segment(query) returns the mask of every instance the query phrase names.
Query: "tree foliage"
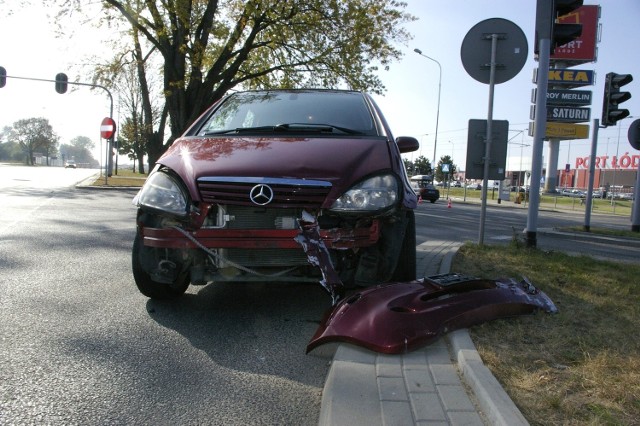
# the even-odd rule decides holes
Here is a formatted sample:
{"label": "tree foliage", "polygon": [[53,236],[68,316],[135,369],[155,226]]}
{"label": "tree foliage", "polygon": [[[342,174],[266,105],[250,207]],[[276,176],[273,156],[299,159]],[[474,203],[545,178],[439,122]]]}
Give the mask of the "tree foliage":
{"label": "tree foliage", "polygon": [[19,120],[14,123],[7,137],[10,142],[14,142],[19,144],[23,151],[26,164],[30,165],[34,165],[34,154],[39,153],[47,157],[47,160],[51,156],[56,154],[59,137],[54,133],[52,127],[46,118],[30,118]]}
{"label": "tree foliage", "polygon": [[0,161],[22,161],[24,158],[23,150],[18,143],[10,140],[10,138],[12,131],[12,127],[8,126],[4,126],[0,132]]}
{"label": "tree foliage", "polygon": [[[105,11],[104,18],[113,26],[125,20],[129,27],[129,47],[115,53],[115,62],[123,62],[131,51],[136,63],[144,109],[143,118],[150,164],[210,105],[232,89],[281,88],[303,87],[348,88],[381,93],[384,87],[378,75],[378,66],[387,67],[402,54],[395,45],[405,42],[410,37],[402,25],[414,18],[404,12],[405,3],[393,0],[179,0],[168,1],[147,0],[103,0]],[[150,61],[154,55],[159,56],[164,107],[152,112],[152,91],[148,82],[149,76],[158,72]],[[170,137],[164,138],[165,118],[169,123]],[[58,0],[64,4],[75,3],[69,0]],[[76,7],[82,3],[75,0]]]}
{"label": "tree foliage", "polygon": [[432,166],[430,160],[429,160],[425,157],[421,155],[414,160],[414,170],[415,174],[429,175],[432,174]]}
{"label": "tree foliage", "polygon": [[144,174],[144,170],[143,157],[145,152],[144,147],[144,127],[140,116],[134,114],[134,118],[127,118],[121,127],[118,139],[118,153],[121,155],[127,155],[128,158],[134,161],[134,173],[136,168],[135,164],[137,163],[139,173]]}
{"label": "tree foliage", "polygon": [[73,160],[78,164],[87,165],[91,167],[97,166],[99,164],[90,151],[95,147],[95,143],[88,137],[84,136],[77,136],[70,141],[69,144],[61,144],[59,150],[61,156],[63,161]]}
{"label": "tree foliage", "polygon": [[95,143],[89,137],[85,136],[77,136],[70,141],[69,145],[79,149],[83,149],[90,150],[94,148],[95,147]]}

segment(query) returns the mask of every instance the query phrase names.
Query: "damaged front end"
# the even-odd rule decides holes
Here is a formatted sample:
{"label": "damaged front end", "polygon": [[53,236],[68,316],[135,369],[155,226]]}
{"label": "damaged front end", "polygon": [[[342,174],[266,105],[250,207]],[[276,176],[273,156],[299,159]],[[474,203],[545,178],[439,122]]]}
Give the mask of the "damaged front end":
{"label": "damaged front end", "polygon": [[301,232],[296,240],[302,245],[311,263],[320,267],[324,278],[321,284],[330,293],[335,306],[326,316],[307,347],[307,352],[327,342],[345,342],[359,345],[377,352],[392,354],[406,353],[431,343],[447,332],[476,325],[490,320],[532,313],[540,309],[548,313],[556,313],[557,309],[551,299],[527,280],[501,279],[495,280],[481,279],[454,273],[432,276],[409,282],[398,282],[379,285],[351,295],[337,303],[344,293],[343,286],[335,272],[318,233],[317,224],[308,215],[300,221]]}

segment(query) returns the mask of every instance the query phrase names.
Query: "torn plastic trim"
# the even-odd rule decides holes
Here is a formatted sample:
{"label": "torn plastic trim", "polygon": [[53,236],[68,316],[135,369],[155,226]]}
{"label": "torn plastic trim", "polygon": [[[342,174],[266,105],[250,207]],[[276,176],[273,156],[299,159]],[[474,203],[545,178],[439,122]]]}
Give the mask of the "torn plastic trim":
{"label": "torn plastic trim", "polygon": [[335,306],[342,297],[344,297],[345,287],[334,268],[327,248],[320,235],[320,230],[316,217],[304,210],[302,216],[298,221],[300,232],[294,239],[303,249],[310,264],[320,267],[323,278],[320,283],[329,294],[332,301],[332,306]]}
{"label": "torn plastic trim", "polygon": [[393,283],[380,285],[352,295],[343,300],[329,312],[307,346],[307,353],[320,345],[330,342],[346,342],[362,346],[373,351],[390,354],[406,353],[429,344],[448,332],[500,318],[533,313],[537,310],[553,313],[557,312],[557,308],[548,296],[530,283],[526,278],[519,282],[513,279],[485,280],[457,274],[444,274],[410,282]]}

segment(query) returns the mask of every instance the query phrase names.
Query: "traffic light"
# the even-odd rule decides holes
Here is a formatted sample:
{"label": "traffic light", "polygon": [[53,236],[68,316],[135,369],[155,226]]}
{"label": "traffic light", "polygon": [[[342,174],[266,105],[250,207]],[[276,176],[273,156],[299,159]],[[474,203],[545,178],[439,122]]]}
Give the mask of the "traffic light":
{"label": "traffic light", "polygon": [[6,77],[7,73],[5,68],[0,66],[0,88],[4,87],[6,84]]}
{"label": "traffic light", "polygon": [[536,19],[536,27],[534,53],[539,55],[539,45],[538,41],[541,39],[550,39],[550,54],[554,53],[555,48],[566,44],[581,36],[582,32],[582,24],[556,23],[557,18],[565,15],[577,9],[583,5],[583,0],[537,0]]}
{"label": "traffic light", "polygon": [[63,73],[58,73],[55,78],[55,89],[57,93],[62,94],[66,93],[67,89],[67,85],[68,79],[67,75]]}
{"label": "traffic light", "polygon": [[606,75],[603,100],[602,121],[601,125],[605,127],[617,124],[616,122],[629,116],[630,112],[626,109],[619,109],[618,105],[632,98],[630,92],[624,92],[620,91],[621,87],[631,82],[633,78],[631,74],[618,74],[611,72]]}
{"label": "traffic light", "polygon": [[551,54],[553,54],[556,47],[562,46],[572,41],[581,36],[582,32],[582,24],[557,23],[556,20],[558,17],[563,16],[577,9],[583,5],[583,0],[553,0],[552,21]]}

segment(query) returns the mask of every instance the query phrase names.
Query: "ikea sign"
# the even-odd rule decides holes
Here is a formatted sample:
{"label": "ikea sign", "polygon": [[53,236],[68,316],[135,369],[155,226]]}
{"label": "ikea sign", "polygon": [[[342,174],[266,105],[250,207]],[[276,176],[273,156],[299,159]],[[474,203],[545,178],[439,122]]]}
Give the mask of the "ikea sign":
{"label": "ikea sign", "polygon": [[[595,74],[593,70],[563,69],[550,69],[548,72],[548,85],[554,85],[569,86],[573,87],[578,86],[584,86],[593,85],[595,81]],[[534,77],[534,83],[537,83],[537,68]]]}
{"label": "ikea sign", "polygon": [[557,69],[549,70],[549,75],[548,80],[549,84],[561,84],[582,85],[594,85],[594,71],[592,70]]}

